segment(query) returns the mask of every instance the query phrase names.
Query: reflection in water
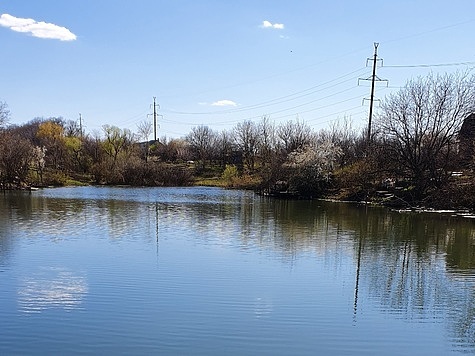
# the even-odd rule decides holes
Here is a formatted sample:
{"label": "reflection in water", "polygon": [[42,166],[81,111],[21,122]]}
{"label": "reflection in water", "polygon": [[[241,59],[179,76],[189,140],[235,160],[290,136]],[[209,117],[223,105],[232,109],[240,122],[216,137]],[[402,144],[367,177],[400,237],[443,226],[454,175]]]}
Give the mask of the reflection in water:
{"label": "reflection in water", "polygon": [[272,301],[271,301],[266,298],[259,297],[255,299],[254,308],[254,314],[256,319],[267,318],[265,317],[270,317],[272,312],[273,312],[273,308]]}
{"label": "reflection in water", "polygon": [[71,310],[79,308],[88,291],[87,282],[85,277],[76,275],[72,272],[64,269],[48,268],[50,269],[43,269],[39,272],[23,279],[18,292],[18,302],[20,311],[27,313],[38,313],[48,309],[55,309],[60,308],[66,310]]}
{"label": "reflection in water", "polygon": [[[421,323],[432,322],[443,323],[455,345],[463,345],[464,349],[475,350],[475,221],[464,220],[446,215],[399,213],[385,209],[348,204],[314,201],[280,201],[255,196],[251,193],[213,189],[137,189],[86,188],[47,191],[31,196],[6,195],[0,202],[0,219],[17,222],[15,228],[30,238],[45,237],[53,240],[66,239],[89,233],[92,225],[94,237],[112,240],[149,240],[156,243],[157,253],[166,239],[189,239],[198,244],[227,247],[241,251],[257,251],[290,265],[302,257],[317,257],[329,275],[341,275],[344,268],[350,270],[350,284],[355,290],[350,308],[355,326],[369,306],[402,320]],[[86,278],[73,271],[52,269],[43,271],[22,280],[18,295],[20,310],[27,312],[39,312],[46,309],[59,308],[69,310],[79,308],[88,291]],[[250,302],[256,319],[272,318],[278,308],[271,298],[258,298]],[[0,229],[0,265],[14,245],[11,241],[15,235],[11,224],[5,224]]]}

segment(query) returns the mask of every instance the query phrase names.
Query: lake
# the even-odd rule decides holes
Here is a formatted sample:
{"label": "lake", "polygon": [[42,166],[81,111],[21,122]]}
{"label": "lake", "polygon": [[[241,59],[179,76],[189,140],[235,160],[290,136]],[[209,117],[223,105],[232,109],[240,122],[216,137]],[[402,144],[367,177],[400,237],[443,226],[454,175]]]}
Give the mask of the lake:
{"label": "lake", "polygon": [[382,208],[353,204],[318,201],[273,200],[255,195],[251,192],[197,187],[181,188],[68,187],[28,192],[7,192],[0,195],[0,355],[7,355],[153,355],[442,355],[475,353],[475,221],[445,214],[397,212]]}

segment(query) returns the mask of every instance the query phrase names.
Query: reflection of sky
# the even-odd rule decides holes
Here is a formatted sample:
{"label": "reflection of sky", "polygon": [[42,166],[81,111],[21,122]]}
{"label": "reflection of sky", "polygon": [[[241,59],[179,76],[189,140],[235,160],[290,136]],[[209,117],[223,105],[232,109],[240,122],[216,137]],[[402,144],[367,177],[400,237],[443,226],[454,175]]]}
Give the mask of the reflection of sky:
{"label": "reflection of sky", "polygon": [[270,317],[273,311],[273,305],[272,301],[267,298],[263,298],[259,297],[254,300],[254,317],[258,319],[266,317]]}
{"label": "reflection of sky", "polygon": [[18,292],[18,300],[19,308],[22,312],[29,313],[41,312],[48,309],[61,308],[65,310],[69,310],[78,309],[88,291],[87,281],[85,277],[76,275],[72,272],[61,268],[46,268],[22,280]]}

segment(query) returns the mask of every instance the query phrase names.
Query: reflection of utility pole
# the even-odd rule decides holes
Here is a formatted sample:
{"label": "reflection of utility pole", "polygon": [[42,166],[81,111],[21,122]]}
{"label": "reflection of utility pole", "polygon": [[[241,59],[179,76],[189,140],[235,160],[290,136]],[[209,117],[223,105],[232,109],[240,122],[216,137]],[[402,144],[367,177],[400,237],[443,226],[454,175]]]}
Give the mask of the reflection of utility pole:
{"label": "reflection of utility pole", "polygon": [[358,252],[357,260],[356,279],[355,286],[354,307],[354,321],[356,321],[357,310],[358,298],[359,283],[360,275],[361,264],[362,248],[362,237],[360,233],[359,239]]}
{"label": "reflection of utility pole", "polygon": [[156,245],[157,251],[156,249],[157,256],[157,260],[158,262],[159,246],[159,204],[157,201],[155,204],[155,211],[156,217],[155,215],[156,223]]}
{"label": "reflection of utility pole", "polygon": [[[375,81],[384,81],[388,83],[388,80],[384,79],[380,79],[376,74],[377,62],[383,60],[377,58],[377,51],[379,43],[374,42],[374,53],[373,58],[368,58],[367,63],[372,60],[372,76],[368,78],[359,78],[358,81],[363,80],[367,81],[371,80],[371,84],[370,105],[368,122],[367,141],[370,142],[371,140],[371,130],[373,110],[375,87]],[[367,98],[363,100],[368,100]]]}

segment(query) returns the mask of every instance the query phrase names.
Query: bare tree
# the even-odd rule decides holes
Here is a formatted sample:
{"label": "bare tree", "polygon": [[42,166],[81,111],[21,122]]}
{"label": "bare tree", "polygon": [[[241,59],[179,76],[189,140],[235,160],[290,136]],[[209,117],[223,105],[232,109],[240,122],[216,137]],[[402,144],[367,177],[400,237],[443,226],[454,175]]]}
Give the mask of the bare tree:
{"label": "bare tree", "polygon": [[5,130],[5,131],[0,132],[0,185],[5,189],[8,185],[12,185],[16,186],[26,181],[29,169],[29,163],[31,159],[33,149],[31,145],[28,141],[9,131]]}
{"label": "bare tree", "polygon": [[228,164],[233,163],[233,154],[235,146],[234,141],[233,133],[226,130],[222,130],[219,134],[216,141],[217,155],[220,161],[223,168]]}
{"label": "bare tree", "polygon": [[475,110],[475,76],[464,73],[433,75],[409,81],[403,89],[387,97],[381,106],[381,112],[378,116],[376,122],[379,132],[389,150],[392,157],[411,178],[416,187],[415,192],[417,198],[421,198],[428,189],[439,184],[450,166],[451,158],[455,152],[455,140],[464,118]]}
{"label": "bare tree", "polygon": [[329,129],[323,129],[318,133],[317,138],[320,141],[326,141],[328,140],[338,145],[341,149],[342,153],[339,157],[338,163],[340,167],[346,166],[355,162],[365,157],[364,155],[365,151],[364,148],[366,140],[364,130],[360,132],[353,127],[351,119],[345,116],[342,120],[336,120],[331,124]]}
{"label": "bare tree", "polygon": [[201,163],[201,168],[204,169],[207,160],[211,159],[215,145],[217,134],[211,129],[207,126],[201,125],[202,126],[193,127],[190,134],[186,137],[186,141],[190,144],[192,150],[198,159]]}
{"label": "bare tree", "polygon": [[66,120],[64,123],[64,133],[66,137],[81,137],[82,135],[81,129],[82,129],[78,122],[74,120]]}
{"label": "bare tree", "polygon": [[259,135],[258,126],[253,122],[249,120],[245,121],[237,124],[234,130],[234,136],[236,143],[238,147],[241,151],[243,155],[244,164],[249,172],[254,172],[255,163],[259,142]]}
{"label": "bare tree", "polygon": [[312,135],[312,131],[310,127],[306,124],[298,120],[294,121],[290,120],[283,124],[278,127],[277,131],[277,135],[280,140],[280,144],[284,152],[288,154],[293,151],[302,148],[310,143]]}
{"label": "bare tree", "polygon": [[149,136],[151,135],[153,128],[152,122],[146,120],[142,120],[137,126],[138,132],[138,134],[141,140],[144,140],[144,154],[145,160],[147,163],[148,159],[150,147],[149,142]]}
{"label": "bare tree", "polygon": [[139,137],[145,141],[148,141],[149,136],[152,134],[153,127],[152,122],[146,120],[142,120],[137,126]]}
{"label": "bare tree", "polygon": [[265,165],[272,161],[272,157],[276,150],[277,142],[276,129],[274,124],[270,121],[269,117],[264,116],[258,125],[258,129],[260,137],[259,144],[259,155],[261,159],[262,164]]}

